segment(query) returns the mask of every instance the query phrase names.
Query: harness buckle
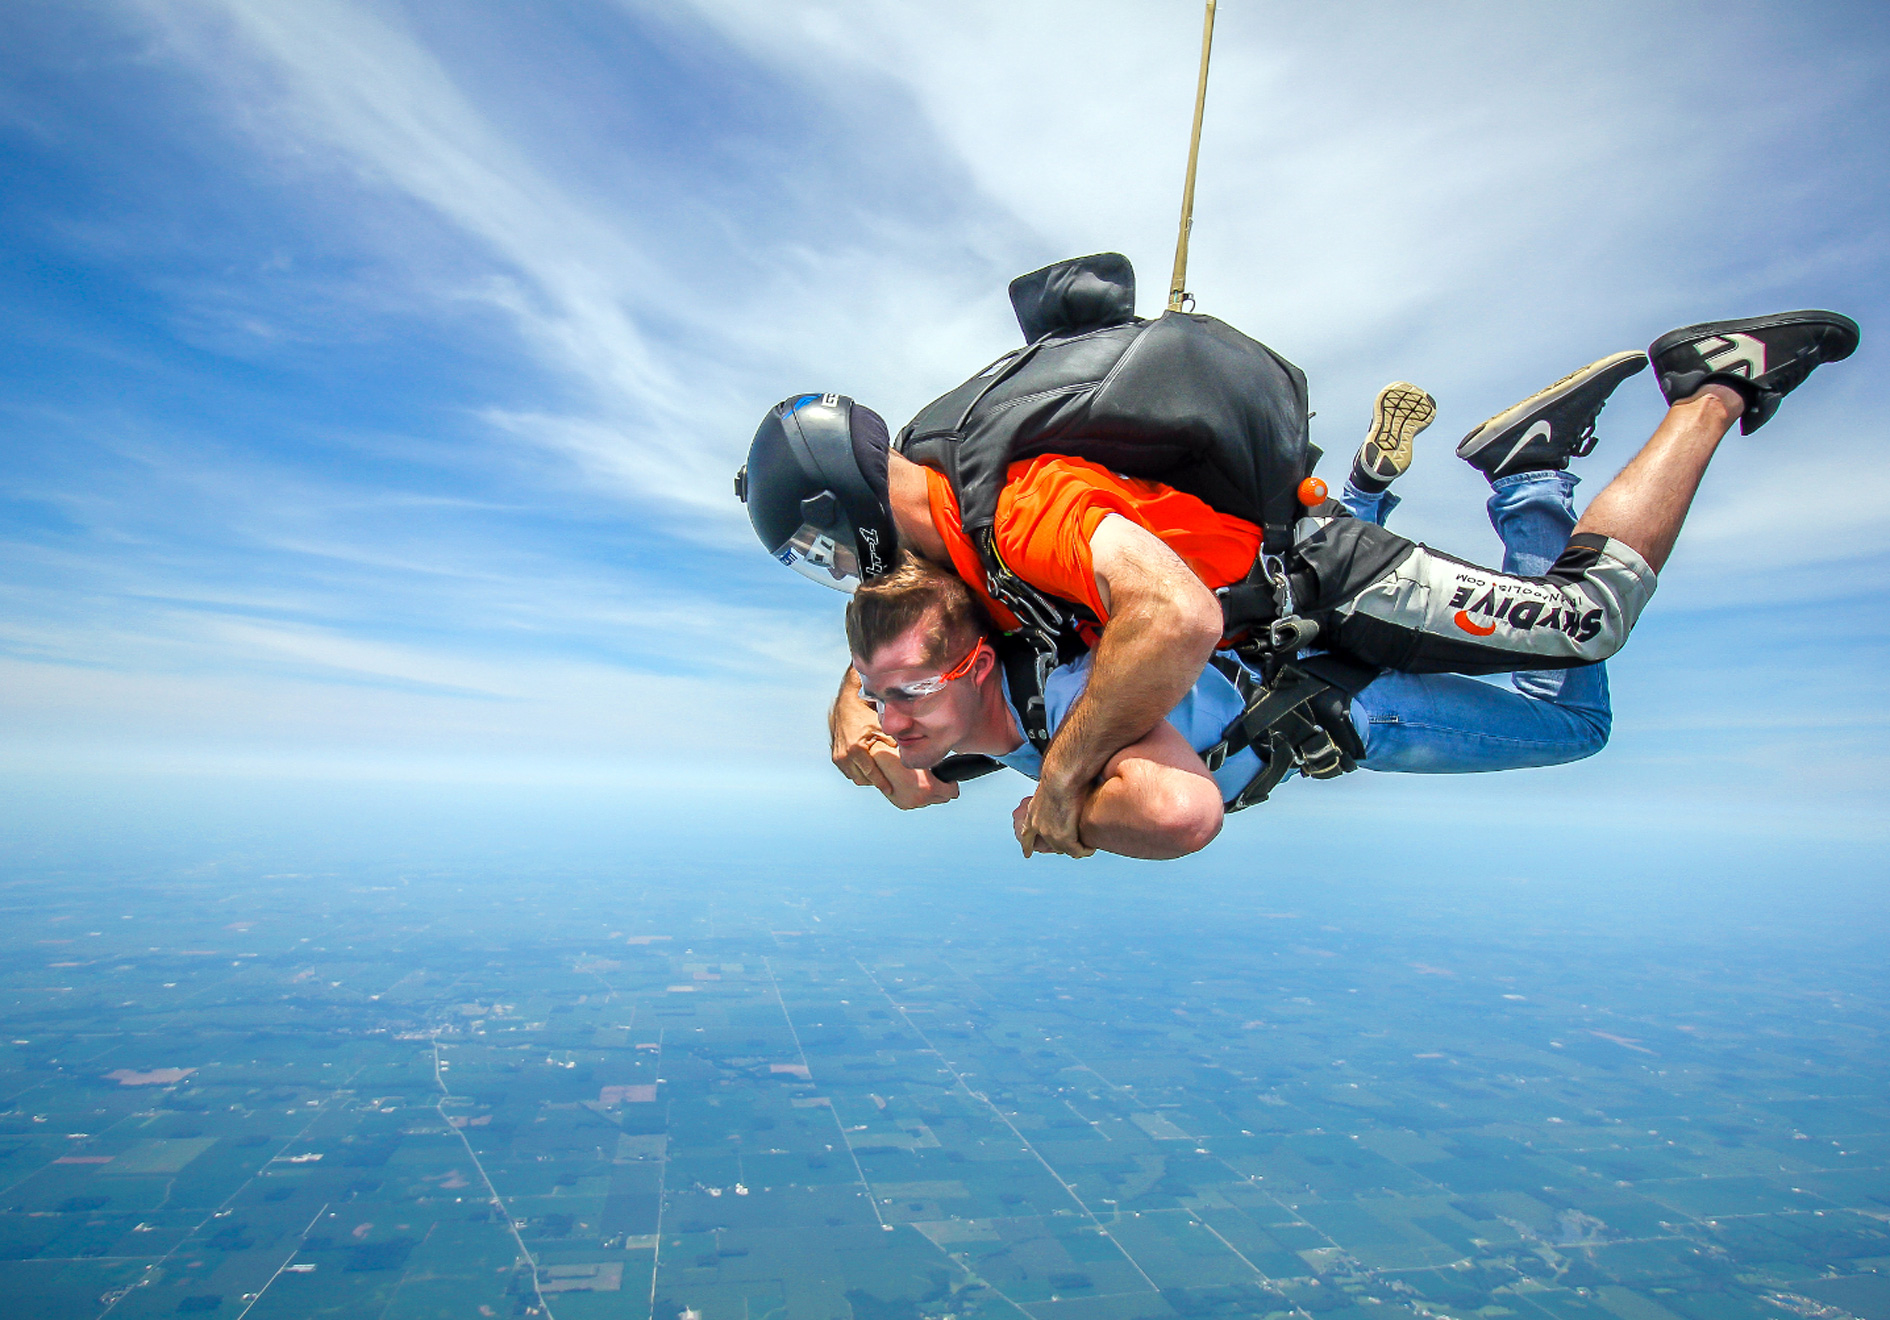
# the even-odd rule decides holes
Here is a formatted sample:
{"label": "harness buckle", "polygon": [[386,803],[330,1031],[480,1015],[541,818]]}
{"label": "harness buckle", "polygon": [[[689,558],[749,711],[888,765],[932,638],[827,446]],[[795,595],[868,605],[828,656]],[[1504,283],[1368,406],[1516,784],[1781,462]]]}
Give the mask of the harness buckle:
{"label": "harness buckle", "polygon": [[1259,560],[1263,572],[1274,591],[1278,615],[1283,618],[1292,616],[1295,612],[1292,588],[1281,556],[1262,550]]}
{"label": "harness buckle", "polygon": [[1276,654],[1289,654],[1298,652],[1311,644],[1320,631],[1319,624],[1315,621],[1296,616],[1287,616],[1276,619],[1269,625],[1268,642],[1270,650]]}
{"label": "harness buckle", "polygon": [[1348,768],[1343,755],[1329,732],[1320,727],[1317,736],[1306,739],[1296,748],[1302,771],[1307,777],[1317,779],[1335,778],[1345,773]]}
{"label": "harness buckle", "polygon": [[1041,646],[1036,649],[1034,657],[1034,668],[1040,702],[1045,690],[1048,678],[1057,666],[1059,657],[1054,647],[1047,649]]}

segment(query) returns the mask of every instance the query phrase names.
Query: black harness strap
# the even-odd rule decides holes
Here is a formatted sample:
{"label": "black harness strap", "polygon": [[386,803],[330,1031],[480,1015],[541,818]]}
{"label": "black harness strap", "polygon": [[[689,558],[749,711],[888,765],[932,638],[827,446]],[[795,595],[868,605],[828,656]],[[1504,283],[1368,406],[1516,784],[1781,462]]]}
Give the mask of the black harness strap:
{"label": "black harness strap", "polygon": [[1223,638],[1235,638],[1250,632],[1263,630],[1281,614],[1276,589],[1266,573],[1266,554],[1257,554],[1247,575],[1242,581],[1217,589],[1215,594],[1221,605],[1223,616]]}
{"label": "black harness strap", "polygon": [[1300,669],[1322,680],[1349,698],[1357,695],[1384,672],[1380,668],[1364,664],[1334,653],[1324,653],[1300,659],[1297,663]]}
{"label": "black harness strap", "polygon": [[994,640],[993,647],[1002,666],[1012,700],[1023,724],[1022,734],[1040,754],[1047,750],[1051,737],[1043,688],[1043,678],[1048,671],[1040,662],[1042,654],[1032,642],[1015,634],[1004,634]]}
{"label": "black harness strap", "polygon": [[1244,711],[1225,731],[1221,742],[1204,754],[1209,770],[1217,770],[1227,757],[1251,746],[1265,747],[1272,730],[1327,687],[1322,680],[1301,672],[1290,665],[1283,666],[1271,684],[1260,685],[1237,663],[1217,658],[1215,664],[1234,681],[1246,703]]}
{"label": "black harness strap", "polygon": [[947,757],[929,771],[935,780],[951,783],[961,783],[1005,769],[1004,765],[994,758],[977,754],[954,754]]}
{"label": "black harness strap", "polygon": [[1210,772],[1218,770],[1228,757],[1252,746],[1263,766],[1225,807],[1230,813],[1264,801],[1290,770],[1297,768],[1309,778],[1333,778],[1355,769],[1365,749],[1349,717],[1349,700],[1376,676],[1376,671],[1336,657],[1322,655],[1284,662],[1267,683],[1257,682],[1249,671],[1230,657],[1218,656],[1211,662],[1234,682],[1246,704],[1243,714],[1227,728],[1222,741],[1202,754]]}

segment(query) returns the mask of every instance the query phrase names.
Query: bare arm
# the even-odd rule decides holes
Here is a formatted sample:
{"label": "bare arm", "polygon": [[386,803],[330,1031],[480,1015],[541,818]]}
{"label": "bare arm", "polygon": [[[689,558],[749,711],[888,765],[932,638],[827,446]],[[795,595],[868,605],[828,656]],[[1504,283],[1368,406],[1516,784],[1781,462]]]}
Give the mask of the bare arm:
{"label": "bare arm", "polygon": [[1222,615],[1217,599],[1178,555],[1154,535],[1126,519],[1112,515],[1099,525],[1091,540],[1092,561],[1101,594],[1110,616],[1094,651],[1089,683],[1062,723],[1045,756],[1041,781],[1019,839],[1027,856],[1035,850],[1087,856],[1079,829],[1084,800],[1114,755],[1149,734],[1197,680],[1221,635]]}
{"label": "bare arm", "polygon": [[[1225,817],[1220,792],[1201,759],[1172,725],[1163,719],[1145,738],[1116,754],[1105,769],[1103,779],[1083,804],[1080,829],[1083,843],[1089,848],[1143,859],[1172,859],[1200,850],[1217,835]],[[1014,827],[1021,840],[1031,800],[1026,798],[1014,812]]]}
{"label": "bare arm", "polygon": [[908,810],[954,800],[960,794],[956,784],[936,780],[926,771],[907,768],[900,762],[896,742],[881,729],[875,710],[859,696],[859,675],[849,666],[828,717],[833,763],[853,784],[876,788],[899,809]]}

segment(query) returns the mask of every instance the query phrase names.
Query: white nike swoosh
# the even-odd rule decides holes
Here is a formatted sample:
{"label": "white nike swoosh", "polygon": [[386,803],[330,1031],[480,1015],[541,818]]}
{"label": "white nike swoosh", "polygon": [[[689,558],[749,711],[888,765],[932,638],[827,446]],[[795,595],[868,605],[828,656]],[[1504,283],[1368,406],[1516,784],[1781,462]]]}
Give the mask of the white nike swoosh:
{"label": "white nike swoosh", "polygon": [[1539,419],[1515,442],[1500,464],[1493,465],[1489,470],[1493,473],[1499,472],[1536,437],[1547,439],[1552,437],[1552,429],[1546,419]]}

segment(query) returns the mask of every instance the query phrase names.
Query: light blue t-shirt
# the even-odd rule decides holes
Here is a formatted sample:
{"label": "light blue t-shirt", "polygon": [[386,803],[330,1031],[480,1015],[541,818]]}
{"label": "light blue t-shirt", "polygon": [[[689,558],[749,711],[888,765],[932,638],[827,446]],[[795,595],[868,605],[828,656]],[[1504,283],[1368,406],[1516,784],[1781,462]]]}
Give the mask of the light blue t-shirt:
{"label": "light blue t-shirt", "polygon": [[[1234,683],[1210,664],[1195,685],[1168,714],[1167,719],[1199,754],[1219,743],[1226,728],[1244,711],[1244,703]],[[1087,653],[1078,660],[1053,670],[1045,683],[1045,700],[1050,729],[1054,734],[1085,687],[1090,677],[1091,657]],[[1230,756],[1213,776],[1225,801],[1230,800],[1260,771],[1261,761],[1250,747]],[[1042,756],[1027,740],[1015,751],[995,759],[1035,780],[1041,776]],[[1024,725],[1012,700],[1006,676],[1002,692],[1019,729]]]}

